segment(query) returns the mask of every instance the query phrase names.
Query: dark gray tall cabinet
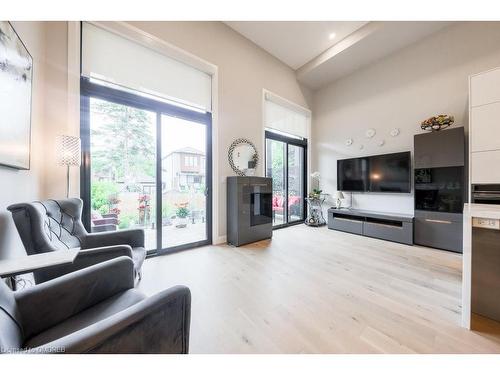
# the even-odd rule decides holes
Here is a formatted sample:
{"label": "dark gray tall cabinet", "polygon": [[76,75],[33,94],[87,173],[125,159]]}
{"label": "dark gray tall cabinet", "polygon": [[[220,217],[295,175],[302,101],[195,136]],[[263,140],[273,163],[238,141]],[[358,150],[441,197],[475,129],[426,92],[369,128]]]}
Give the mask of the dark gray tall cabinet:
{"label": "dark gray tall cabinet", "polygon": [[238,246],[265,239],[272,237],[272,178],[258,177],[231,176],[227,178],[227,242],[235,246]]}
{"label": "dark gray tall cabinet", "polygon": [[458,252],[462,252],[462,212],[466,194],[465,173],[466,168],[465,149],[465,136],[463,127],[452,128],[452,129],[415,135],[414,140],[414,168],[415,204],[414,243],[422,245]]}

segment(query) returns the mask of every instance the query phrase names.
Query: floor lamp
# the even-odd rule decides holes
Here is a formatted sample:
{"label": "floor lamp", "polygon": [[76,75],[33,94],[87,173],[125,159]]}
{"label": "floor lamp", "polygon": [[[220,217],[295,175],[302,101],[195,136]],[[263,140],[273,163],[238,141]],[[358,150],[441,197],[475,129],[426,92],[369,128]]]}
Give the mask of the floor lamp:
{"label": "floor lamp", "polygon": [[70,166],[81,166],[81,142],[80,138],[72,136],[65,135],[57,136],[57,152],[58,164],[67,167],[66,176],[66,195],[69,199],[70,189]]}

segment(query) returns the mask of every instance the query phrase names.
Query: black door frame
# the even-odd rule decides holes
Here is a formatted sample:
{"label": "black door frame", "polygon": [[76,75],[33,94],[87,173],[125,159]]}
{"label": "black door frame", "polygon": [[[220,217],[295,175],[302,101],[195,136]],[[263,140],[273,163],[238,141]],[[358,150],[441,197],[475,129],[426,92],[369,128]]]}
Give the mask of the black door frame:
{"label": "black door frame", "polygon": [[[90,97],[91,97],[156,113],[156,179],[156,212],[157,244],[156,249],[148,251],[148,255],[160,255],[206,245],[212,244],[212,143],[211,139],[212,131],[212,116],[210,112],[201,112],[163,102],[108,86],[102,85],[92,82],[87,77],[80,77],[80,105],[81,117],[80,135],[82,146],[82,164],[80,170],[80,195],[83,201],[82,222],[89,233],[91,228],[90,222],[91,176],[90,153]],[[206,124],[206,189],[205,193],[206,199],[206,221],[207,239],[177,246],[163,249],[161,239],[162,235],[161,230],[162,226],[161,205],[162,197],[161,184],[157,182],[161,177],[161,115],[179,118],[184,120]]]}
{"label": "black door frame", "polygon": [[[285,181],[284,183],[286,200],[284,202],[283,212],[284,212],[285,223],[277,225],[273,225],[273,229],[278,229],[303,223],[307,215],[307,203],[305,199],[307,194],[307,154],[308,146],[307,139],[290,137],[285,135],[266,130],[265,133],[264,158],[264,166],[266,176],[267,174],[267,139],[283,142],[285,145],[285,157],[284,161],[285,175]],[[301,147],[303,148],[304,158],[303,183],[303,215],[302,219],[289,222],[288,217],[288,187],[289,183],[288,164],[288,154],[290,145]]]}

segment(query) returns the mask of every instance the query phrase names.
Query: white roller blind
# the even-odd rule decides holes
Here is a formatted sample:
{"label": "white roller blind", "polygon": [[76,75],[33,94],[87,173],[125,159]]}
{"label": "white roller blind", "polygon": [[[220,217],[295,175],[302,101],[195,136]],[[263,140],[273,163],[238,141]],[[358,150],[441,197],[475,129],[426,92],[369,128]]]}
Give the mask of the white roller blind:
{"label": "white roller blind", "polygon": [[264,104],[264,127],[304,138],[308,138],[308,133],[310,121],[310,111],[287,101],[269,93],[266,92]]}
{"label": "white roller blind", "polygon": [[82,75],[127,87],[131,89],[162,97],[166,99],[193,106],[211,113],[211,76],[206,73],[140,44],[91,24],[84,22],[82,29]]}

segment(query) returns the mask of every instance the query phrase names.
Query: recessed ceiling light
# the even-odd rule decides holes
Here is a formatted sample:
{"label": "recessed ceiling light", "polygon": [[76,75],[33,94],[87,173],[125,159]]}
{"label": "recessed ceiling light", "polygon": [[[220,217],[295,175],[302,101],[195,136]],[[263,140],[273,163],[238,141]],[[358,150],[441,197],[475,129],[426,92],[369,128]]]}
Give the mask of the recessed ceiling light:
{"label": "recessed ceiling light", "polygon": [[336,37],[336,33],[330,33],[329,35],[329,39],[332,40]]}

